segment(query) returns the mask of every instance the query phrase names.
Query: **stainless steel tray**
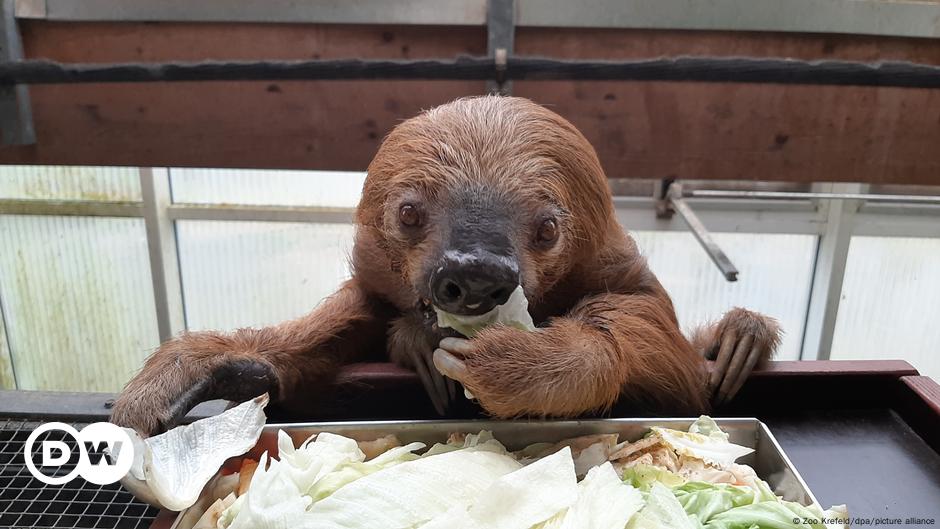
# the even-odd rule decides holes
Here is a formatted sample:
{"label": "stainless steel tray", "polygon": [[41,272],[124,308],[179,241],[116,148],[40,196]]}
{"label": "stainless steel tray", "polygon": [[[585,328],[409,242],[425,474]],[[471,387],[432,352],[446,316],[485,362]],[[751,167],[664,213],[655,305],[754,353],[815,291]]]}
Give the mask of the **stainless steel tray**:
{"label": "stainless steel tray", "polygon": [[[429,446],[437,442],[445,442],[449,434],[454,432],[475,433],[486,429],[511,450],[516,450],[537,442],[556,442],[576,436],[605,433],[618,433],[621,440],[635,441],[647,433],[652,425],[686,431],[695,418],[643,418],[639,419],[604,419],[573,421],[380,421],[274,424],[266,425],[256,447],[243,456],[230,460],[219,474],[230,468],[238,469],[244,457],[257,458],[265,449],[271,456],[277,457],[277,430],[289,432],[296,445],[315,433],[330,432],[366,442],[392,433],[404,443],[423,442]],[[760,477],[785,499],[807,505],[817,503],[808,487],[765,424],[755,418],[723,418],[715,420],[735,444],[753,448],[755,452],[737,461],[752,466]],[[180,514],[173,525],[173,529],[189,529],[209,505],[217,499],[210,494],[209,487],[197,504]]]}

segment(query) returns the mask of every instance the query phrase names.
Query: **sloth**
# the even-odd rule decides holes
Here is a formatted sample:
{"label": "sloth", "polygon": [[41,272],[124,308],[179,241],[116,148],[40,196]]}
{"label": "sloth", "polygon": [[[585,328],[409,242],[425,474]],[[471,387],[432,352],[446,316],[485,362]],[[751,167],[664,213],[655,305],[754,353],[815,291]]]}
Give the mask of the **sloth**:
{"label": "sloth", "polygon": [[[299,409],[322,397],[343,364],[374,360],[376,350],[389,360],[416,371],[437,411],[444,415],[455,400],[457,380],[492,417],[572,417],[603,412],[622,400],[659,413],[700,413],[735,396],[754,367],[770,358],[779,343],[780,329],[772,318],[741,308],[730,309],[718,322],[703,325],[688,338],[682,334],[671,299],[650,269],[633,239],[616,220],[609,186],[594,149],[572,124],[549,110],[521,97],[486,96],[456,100],[401,123],[386,137],[370,165],[357,212],[350,278],[306,316],[270,327],[223,332],[186,332],[162,344],[125,388],[113,407],[112,421],[150,436],[174,426],[195,404],[210,399],[245,400],[265,392],[288,408]],[[500,305],[521,285],[536,328],[530,331],[497,323],[466,339],[437,324],[434,308],[459,316],[481,315]],[[716,360],[710,371],[706,360]]]}

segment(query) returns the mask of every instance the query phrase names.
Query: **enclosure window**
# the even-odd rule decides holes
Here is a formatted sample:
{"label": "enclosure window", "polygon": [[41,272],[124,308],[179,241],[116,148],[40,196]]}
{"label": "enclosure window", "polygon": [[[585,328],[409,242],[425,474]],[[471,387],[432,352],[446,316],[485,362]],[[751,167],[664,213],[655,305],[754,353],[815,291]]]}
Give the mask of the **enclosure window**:
{"label": "enclosure window", "polygon": [[856,237],[851,240],[831,355],[832,359],[873,359],[889,357],[904,358],[917,367],[922,374],[940,379],[940,274],[940,239],[889,237]]}
{"label": "enclosure window", "polygon": [[683,329],[687,334],[708,321],[717,321],[726,310],[738,306],[765,313],[777,319],[785,332],[777,357],[786,361],[799,359],[816,247],[816,237],[810,235],[731,233],[712,234],[740,271],[740,280],[728,283],[689,233],[639,231],[633,235],[652,269],[671,296]]}
{"label": "enclosure window", "polygon": [[229,329],[272,324],[307,313],[350,276],[348,262],[353,236],[352,225],[270,222],[177,221],[177,229],[187,328],[192,329]]}

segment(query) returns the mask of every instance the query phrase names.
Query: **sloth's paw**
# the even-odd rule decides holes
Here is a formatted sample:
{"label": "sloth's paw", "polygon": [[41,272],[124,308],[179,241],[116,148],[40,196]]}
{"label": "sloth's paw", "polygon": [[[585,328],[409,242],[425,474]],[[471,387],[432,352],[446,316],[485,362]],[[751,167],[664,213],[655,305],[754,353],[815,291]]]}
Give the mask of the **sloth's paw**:
{"label": "sloth's paw", "polygon": [[743,385],[746,379],[757,365],[768,360],[773,356],[780,341],[782,332],[776,320],[767,316],[741,308],[735,308],[725,314],[722,319],[709,333],[704,352],[705,357],[716,362],[709,379],[709,388],[713,401],[718,406],[734,397]]}

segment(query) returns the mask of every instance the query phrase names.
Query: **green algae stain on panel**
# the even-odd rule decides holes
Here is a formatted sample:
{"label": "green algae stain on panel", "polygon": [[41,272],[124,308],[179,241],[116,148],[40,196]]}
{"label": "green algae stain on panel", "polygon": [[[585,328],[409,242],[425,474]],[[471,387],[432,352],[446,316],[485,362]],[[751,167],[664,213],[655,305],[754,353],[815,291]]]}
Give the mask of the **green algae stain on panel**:
{"label": "green algae stain on panel", "polygon": [[117,391],[138,370],[149,351],[158,343],[143,221],[139,219],[15,216],[0,216],[0,246],[13,250],[0,256],[0,281],[12,359],[20,389],[88,391]]}
{"label": "green algae stain on panel", "polygon": [[0,389],[16,389],[16,386],[11,355],[8,346],[8,342],[2,317],[0,317]]}
{"label": "green algae stain on panel", "polygon": [[92,167],[70,166],[0,166],[0,198],[43,200],[103,201],[108,202],[137,201],[141,200],[138,169],[133,167]]}

